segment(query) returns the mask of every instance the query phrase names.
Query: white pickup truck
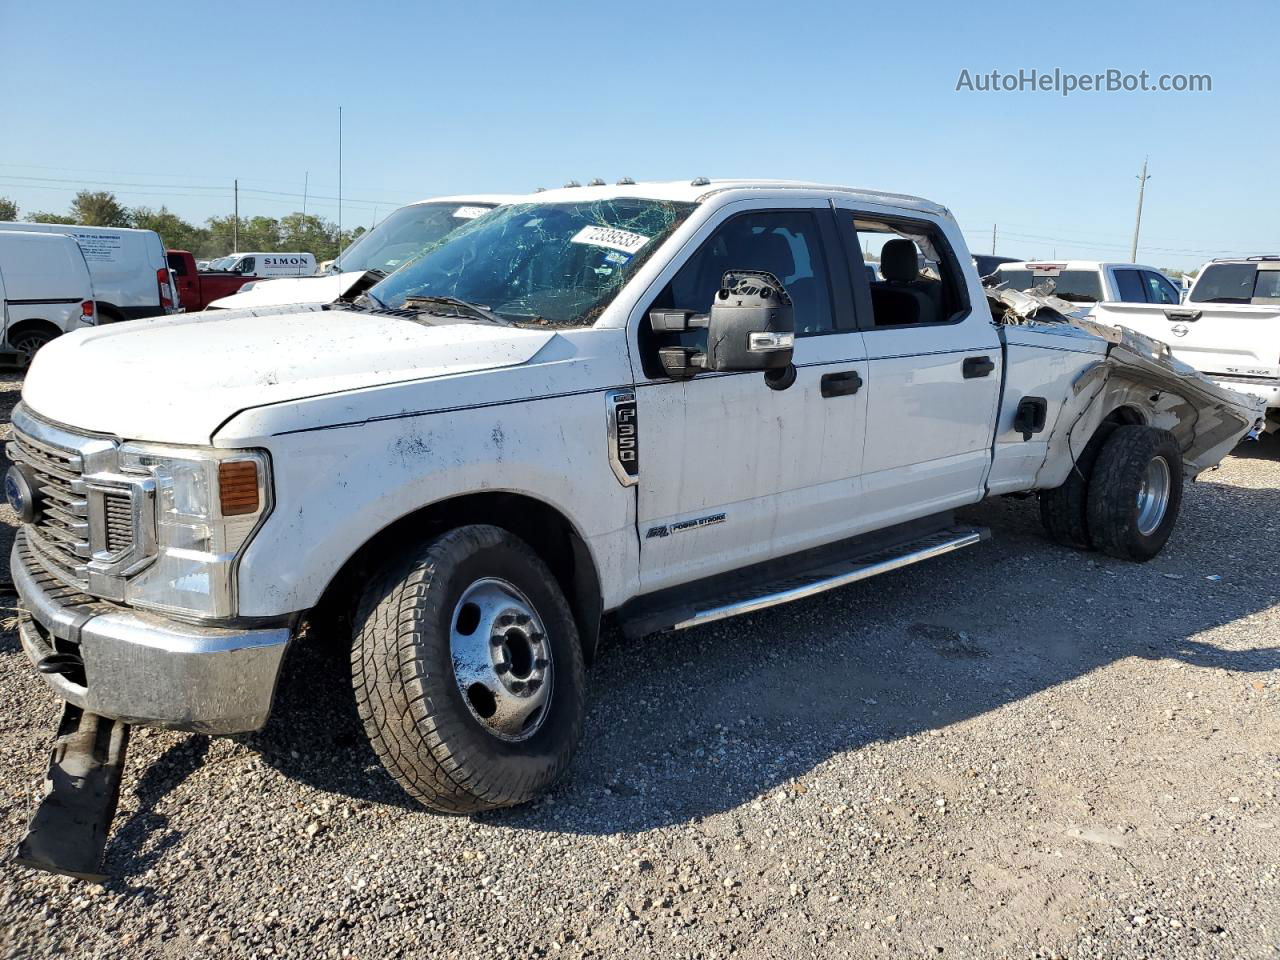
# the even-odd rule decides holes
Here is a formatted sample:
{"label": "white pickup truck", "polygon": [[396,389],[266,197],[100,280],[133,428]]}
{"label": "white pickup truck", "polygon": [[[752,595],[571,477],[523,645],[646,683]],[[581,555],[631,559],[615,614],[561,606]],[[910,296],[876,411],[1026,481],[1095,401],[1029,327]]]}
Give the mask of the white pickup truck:
{"label": "white pickup truck", "polygon": [[[1061,541],[1141,561],[1160,551],[1175,524],[1185,480],[1216,464],[1258,417],[1250,402],[1169,361],[1156,343],[1114,331],[1090,332],[1025,296],[990,304],[952,216],[926,200],[822,185],[700,180],[559,189],[508,206],[466,225],[352,304],[206,313],[80,332],[59,339],[38,356],[14,413],[7,493],[22,522],[11,556],[24,650],[55,693],[67,702],[51,784],[19,853],[24,863],[88,875],[109,819],[129,724],[151,724],[217,734],[258,729],[268,717],[284,657],[303,618],[349,619],[354,697],[371,743],[393,777],[429,810],[463,813],[523,802],[565,772],[583,730],[586,675],[605,616],[632,633],[687,628],[782,603],[981,543],[987,531],[956,523],[951,511],[992,495],[1040,490],[1046,528]],[[869,279],[861,251],[878,247],[881,280]]]}
{"label": "white pickup truck", "polygon": [[1265,429],[1272,434],[1280,430],[1280,256],[1257,256],[1248,258],[1213,260],[1203,266],[1183,305],[1170,306],[1106,303],[1095,309],[1092,318],[1100,323],[1127,328],[1169,344],[1174,355],[1224,387],[1263,398],[1266,408]]}
{"label": "white pickup truck", "polygon": [[1004,263],[995,267],[991,281],[1021,292],[1029,292],[1038,288],[1077,305],[1087,312],[1095,304],[1103,301],[1177,305],[1182,297],[1179,288],[1157,268],[1133,263],[1086,261]]}

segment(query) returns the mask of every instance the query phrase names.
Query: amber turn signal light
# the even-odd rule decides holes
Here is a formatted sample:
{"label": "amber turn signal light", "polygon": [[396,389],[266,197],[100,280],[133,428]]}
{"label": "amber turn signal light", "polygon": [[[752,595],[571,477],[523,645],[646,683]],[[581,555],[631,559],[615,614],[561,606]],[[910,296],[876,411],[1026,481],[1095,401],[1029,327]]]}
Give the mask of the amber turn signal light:
{"label": "amber turn signal light", "polygon": [[221,512],[223,516],[237,516],[255,513],[259,507],[259,489],[258,468],[256,462],[250,460],[222,461],[218,468]]}

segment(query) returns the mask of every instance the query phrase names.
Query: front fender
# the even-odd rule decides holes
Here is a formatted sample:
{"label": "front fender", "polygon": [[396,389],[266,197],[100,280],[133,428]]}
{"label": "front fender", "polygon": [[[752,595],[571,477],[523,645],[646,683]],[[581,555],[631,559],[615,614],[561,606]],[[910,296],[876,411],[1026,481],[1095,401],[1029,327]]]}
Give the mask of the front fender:
{"label": "front fender", "polygon": [[[638,551],[634,530],[634,492],[620,484],[609,467],[603,391],[592,394],[384,420],[270,438],[276,507],[243,556],[239,569],[239,612],[242,617],[273,616],[310,609],[345,562],[380,531],[411,513],[454,497],[488,491],[518,493],[542,501],[567,517],[586,543],[604,586],[634,582]],[[613,601],[606,586],[606,605]]]}

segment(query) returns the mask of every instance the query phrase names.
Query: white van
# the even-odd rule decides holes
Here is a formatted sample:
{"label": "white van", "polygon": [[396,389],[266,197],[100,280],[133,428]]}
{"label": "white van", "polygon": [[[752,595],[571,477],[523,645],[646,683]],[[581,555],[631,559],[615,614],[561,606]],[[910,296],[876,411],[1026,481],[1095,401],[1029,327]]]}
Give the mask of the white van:
{"label": "white van", "polygon": [[175,313],[179,307],[170,275],[165,249],[158,234],[152,230],[17,222],[0,222],[0,231],[40,232],[74,236],[79,243],[92,276],[100,320],[104,323]]}
{"label": "white van", "polygon": [[4,342],[8,361],[25,367],[40,348],[61,334],[97,323],[92,281],[85,255],[74,238],[60,234],[0,231],[0,284],[4,298]]}
{"label": "white van", "polygon": [[313,254],[300,252],[247,252],[234,255],[230,264],[221,268],[227,272],[264,278],[313,276],[316,272],[316,261]]}

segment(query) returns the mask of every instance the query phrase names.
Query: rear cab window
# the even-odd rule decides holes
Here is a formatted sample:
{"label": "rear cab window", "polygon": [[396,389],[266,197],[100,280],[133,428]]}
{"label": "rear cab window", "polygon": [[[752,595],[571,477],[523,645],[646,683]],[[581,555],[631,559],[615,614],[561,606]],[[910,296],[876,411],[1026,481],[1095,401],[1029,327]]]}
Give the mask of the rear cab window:
{"label": "rear cab window", "polygon": [[1280,262],[1269,262],[1263,263],[1213,263],[1204,268],[1193,288],[1189,300],[1196,303],[1248,304],[1253,303],[1271,304],[1280,303]]}
{"label": "rear cab window", "polygon": [[169,268],[172,269],[177,276],[186,276],[187,274],[185,258],[177,254],[169,254],[167,258]]}
{"label": "rear cab window", "polygon": [[[1053,295],[1070,302],[1095,303],[1104,299],[1100,275],[1098,270],[1071,270],[1060,264],[1035,263],[1019,268],[1000,267],[996,272],[996,278],[1010,289],[1025,292],[1037,291]],[[1136,299],[1140,302],[1144,300],[1139,282]],[[1128,271],[1133,274],[1137,282],[1136,272]]]}

